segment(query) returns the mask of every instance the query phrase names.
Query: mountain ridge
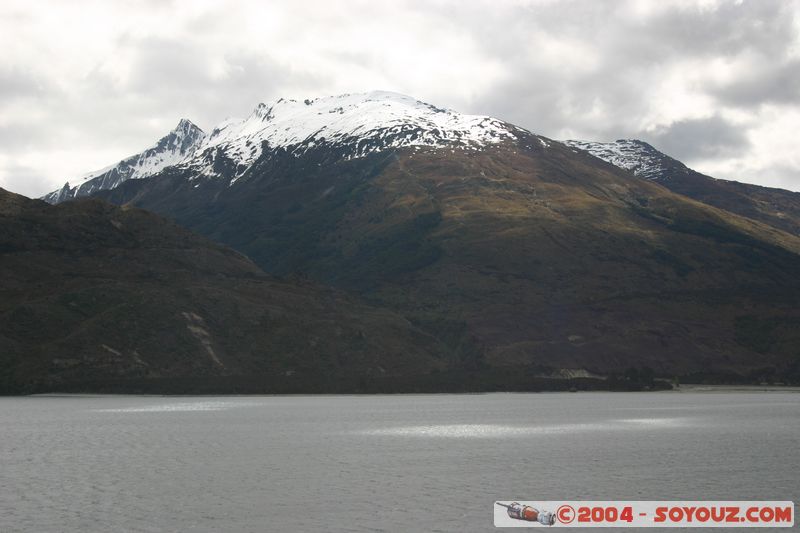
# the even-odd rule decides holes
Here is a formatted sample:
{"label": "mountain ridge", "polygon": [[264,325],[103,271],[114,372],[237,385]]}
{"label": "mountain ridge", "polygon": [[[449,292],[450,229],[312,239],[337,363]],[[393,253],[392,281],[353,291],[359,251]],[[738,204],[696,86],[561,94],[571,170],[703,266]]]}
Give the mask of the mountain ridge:
{"label": "mountain ridge", "polygon": [[44,195],[41,199],[52,204],[89,196],[97,191],[114,188],[128,179],[140,179],[154,174],[189,157],[199,145],[205,137],[205,133],[191,121],[185,118],[180,120],[177,126],[153,145],[141,152],[128,157],[115,164],[82,176],[78,185],[72,186],[67,181],[62,188]]}
{"label": "mountain ridge", "polygon": [[563,142],[571,147],[583,150],[611,164],[632,172],[636,175],[655,182],[677,193],[748,218],[766,223],[800,237],[800,193],[787,190],[710,177],[694,170],[642,140],[621,139],[610,143],[568,140]]}

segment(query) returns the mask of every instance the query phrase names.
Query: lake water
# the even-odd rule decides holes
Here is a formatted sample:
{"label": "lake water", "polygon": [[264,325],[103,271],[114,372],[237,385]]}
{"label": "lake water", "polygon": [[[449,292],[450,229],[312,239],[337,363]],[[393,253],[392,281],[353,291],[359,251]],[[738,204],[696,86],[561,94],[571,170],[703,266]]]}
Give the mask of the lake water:
{"label": "lake water", "polygon": [[257,397],[149,397],[117,396],[0,398],[0,531],[52,532],[171,531],[283,531],[491,531],[494,500],[800,500],[800,394],[779,393],[622,393]]}

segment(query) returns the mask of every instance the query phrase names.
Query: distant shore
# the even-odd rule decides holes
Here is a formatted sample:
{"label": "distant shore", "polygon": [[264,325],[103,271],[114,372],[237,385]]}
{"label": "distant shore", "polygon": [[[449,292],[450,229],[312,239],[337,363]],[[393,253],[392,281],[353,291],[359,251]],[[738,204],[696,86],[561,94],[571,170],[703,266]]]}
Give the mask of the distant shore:
{"label": "distant shore", "polygon": [[716,393],[729,392],[800,392],[800,386],[776,385],[716,385],[694,384],[681,384],[679,387],[667,392],[691,392],[695,393],[700,392]]}
{"label": "distant shore", "polygon": [[286,393],[181,393],[115,393],[57,392],[37,393],[17,396],[40,397],[103,397],[116,396],[163,397],[228,396],[232,397],[241,396],[363,396],[376,395],[455,394],[519,394],[540,393],[547,394],[571,392],[600,392],[611,393],[624,392],[675,393],[770,393],[800,393],[800,386],[764,385],[722,385],[684,384],[679,387],[670,390],[666,389],[651,391],[616,391],[604,389],[599,389],[575,391],[555,390],[527,391],[489,391],[455,392],[450,391],[402,392],[385,393],[381,392],[359,393],[326,393],[312,392],[304,393],[300,392]]}
{"label": "distant shore", "polygon": [[234,376],[138,380],[114,380],[44,384],[16,390],[0,390],[0,396],[51,395],[175,395],[295,395],[426,394],[515,393],[592,392],[739,393],[800,392],[800,385],[682,383],[678,386],[665,379],[658,378],[646,383],[614,377],[604,379],[592,378],[555,379],[514,374],[494,369],[489,369],[482,372],[455,372],[420,376],[362,379],[327,379],[323,376],[312,376],[301,379],[270,380],[263,376]]}

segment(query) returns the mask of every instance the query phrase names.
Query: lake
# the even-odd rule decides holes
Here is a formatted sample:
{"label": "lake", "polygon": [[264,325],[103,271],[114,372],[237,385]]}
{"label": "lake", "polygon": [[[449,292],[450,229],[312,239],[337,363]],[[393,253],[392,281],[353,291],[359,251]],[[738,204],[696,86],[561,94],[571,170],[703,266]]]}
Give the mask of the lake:
{"label": "lake", "polygon": [[59,396],[0,398],[0,531],[52,532],[169,531],[282,531],[491,531],[494,500],[800,500],[800,394],[785,392],[658,393],[576,393],[443,395],[160,397],[148,396]]}

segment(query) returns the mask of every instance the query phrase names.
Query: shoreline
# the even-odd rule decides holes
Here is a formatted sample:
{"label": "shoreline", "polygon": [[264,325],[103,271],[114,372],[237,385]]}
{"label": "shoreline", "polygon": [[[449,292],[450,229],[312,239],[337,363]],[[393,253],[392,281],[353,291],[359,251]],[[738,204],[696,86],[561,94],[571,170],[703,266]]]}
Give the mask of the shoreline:
{"label": "shoreline", "polygon": [[593,390],[572,392],[568,391],[491,391],[469,392],[422,392],[362,393],[233,393],[184,394],[178,393],[173,394],[165,393],[61,393],[57,392],[11,395],[0,395],[0,398],[59,398],[124,397],[180,398],[203,397],[315,397],[319,396],[332,397],[393,396],[463,395],[514,394],[568,394],[599,393],[622,394],[639,393],[656,394],[660,393],[669,394],[673,393],[682,394],[688,393],[705,394],[728,393],[800,393],[800,386],[758,385],[719,385],[685,384],[676,389],[648,391],[625,391]]}
{"label": "shoreline", "polygon": [[716,385],[694,384],[682,384],[678,387],[670,391],[658,391],[661,392],[675,392],[679,393],[684,392],[708,393],[725,392],[762,392],[766,393],[773,392],[791,392],[800,393],[800,386],[792,385]]}

